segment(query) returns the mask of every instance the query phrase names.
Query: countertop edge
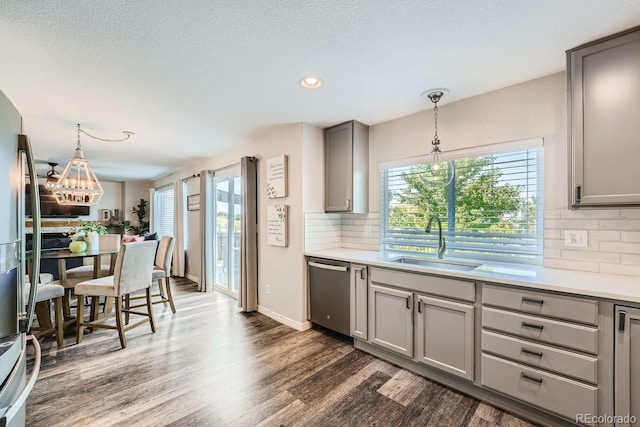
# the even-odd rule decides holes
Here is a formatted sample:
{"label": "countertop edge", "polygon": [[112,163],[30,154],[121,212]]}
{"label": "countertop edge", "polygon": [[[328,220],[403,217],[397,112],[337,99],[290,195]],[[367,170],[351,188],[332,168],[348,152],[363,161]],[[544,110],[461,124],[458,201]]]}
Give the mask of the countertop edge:
{"label": "countertop edge", "polygon": [[[420,266],[404,265],[381,259],[380,252],[340,248],[312,251],[305,251],[303,255],[314,257],[358,263],[401,271],[430,274],[490,283],[509,285],[555,292],[560,292],[577,295],[625,302],[640,303],[640,277],[607,274],[555,269],[535,266],[529,267],[518,267],[536,277],[521,277],[505,274],[500,274],[484,271],[458,271]],[[563,284],[571,281],[571,285]]]}

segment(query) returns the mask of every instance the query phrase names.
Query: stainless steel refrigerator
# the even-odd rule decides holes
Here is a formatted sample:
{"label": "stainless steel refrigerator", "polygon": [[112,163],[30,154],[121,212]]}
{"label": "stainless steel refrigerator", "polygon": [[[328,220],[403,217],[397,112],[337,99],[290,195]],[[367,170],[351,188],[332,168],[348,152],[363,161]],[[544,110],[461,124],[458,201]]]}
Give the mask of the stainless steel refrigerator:
{"label": "stainless steel refrigerator", "polygon": [[[28,271],[24,244],[25,240],[25,221],[23,192],[26,176],[36,177],[33,158],[28,139],[22,132],[22,120],[17,110],[5,95],[0,90],[0,174],[5,175],[0,181],[0,426],[25,426],[25,406],[27,397],[32,389],[38,374],[40,365],[40,348],[37,340],[26,334],[30,328],[34,310],[34,299],[37,284],[32,286],[28,296],[23,295],[26,272],[32,278],[39,278],[40,228],[39,204],[36,184],[31,194],[33,222],[33,258]],[[29,378],[27,378],[27,345],[33,345],[34,350],[28,353],[35,356]],[[30,280],[35,284],[39,280]]]}

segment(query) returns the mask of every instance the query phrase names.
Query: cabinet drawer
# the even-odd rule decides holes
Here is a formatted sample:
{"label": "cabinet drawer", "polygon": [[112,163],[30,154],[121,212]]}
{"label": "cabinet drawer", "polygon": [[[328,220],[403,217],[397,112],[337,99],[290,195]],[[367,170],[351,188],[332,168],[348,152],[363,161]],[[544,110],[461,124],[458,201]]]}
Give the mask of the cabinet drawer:
{"label": "cabinet drawer", "polygon": [[482,312],[482,326],[487,328],[505,332],[510,334],[517,335],[562,346],[597,354],[597,329],[595,328],[558,321],[535,316],[525,315],[491,308],[483,307]]}
{"label": "cabinet drawer", "polygon": [[487,331],[482,331],[482,350],[505,358],[524,363],[582,380],[595,384],[597,383],[597,358],[583,355],[512,337]]}
{"label": "cabinet drawer", "polygon": [[482,369],[481,382],[482,386],[493,389],[506,395],[563,416],[571,420],[575,420],[577,414],[597,414],[597,387],[587,385],[571,380],[489,355],[482,354]]}
{"label": "cabinet drawer", "polygon": [[596,301],[558,295],[547,293],[489,285],[484,285],[482,299],[483,304],[507,308],[525,312],[532,313],[589,324],[597,325],[598,315],[598,306]]}
{"label": "cabinet drawer", "polygon": [[390,285],[415,291],[427,294],[442,296],[471,302],[475,302],[475,283],[467,281],[426,275],[402,272],[391,270],[373,268],[371,271],[371,281],[377,283]]}

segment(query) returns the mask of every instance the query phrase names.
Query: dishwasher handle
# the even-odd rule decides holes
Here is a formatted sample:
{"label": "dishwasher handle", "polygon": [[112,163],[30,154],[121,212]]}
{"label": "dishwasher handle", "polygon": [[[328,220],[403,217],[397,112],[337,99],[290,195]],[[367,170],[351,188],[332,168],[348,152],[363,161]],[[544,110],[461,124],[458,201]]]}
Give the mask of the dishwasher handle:
{"label": "dishwasher handle", "polygon": [[314,267],[323,269],[337,271],[346,272],[348,271],[348,267],[344,266],[337,266],[328,264],[324,264],[311,261],[309,261],[308,264],[310,267]]}

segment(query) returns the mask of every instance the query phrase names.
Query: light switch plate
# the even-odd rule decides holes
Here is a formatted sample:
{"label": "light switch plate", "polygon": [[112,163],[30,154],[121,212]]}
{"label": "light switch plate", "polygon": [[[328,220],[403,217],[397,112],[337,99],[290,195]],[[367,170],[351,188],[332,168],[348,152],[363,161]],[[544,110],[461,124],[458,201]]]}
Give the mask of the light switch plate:
{"label": "light switch plate", "polygon": [[580,247],[584,248],[588,247],[588,230],[565,230],[565,246],[570,247]]}

